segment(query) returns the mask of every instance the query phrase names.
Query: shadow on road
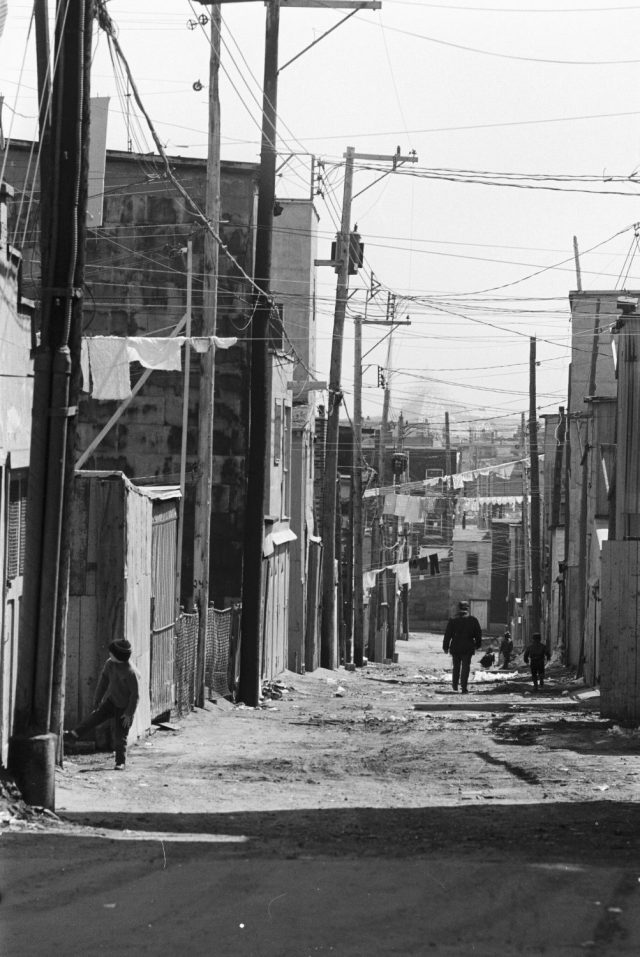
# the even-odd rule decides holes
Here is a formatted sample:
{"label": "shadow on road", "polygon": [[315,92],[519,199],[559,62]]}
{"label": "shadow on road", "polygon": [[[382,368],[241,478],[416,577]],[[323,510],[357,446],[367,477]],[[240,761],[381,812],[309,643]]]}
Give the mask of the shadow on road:
{"label": "shadow on road", "polygon": [[[536,714],[529,723],[522,719],[522,709],[507,715],[496,715],[491,724],[492,730],[496,740],[503,744],[517,746],[532,746],[541,745],[550,750],[568,750],[583,754],[616,755],[636,755],[640,753],[640,736],[636,729],[625,730],[609,720],[576,716],[539,718],[542,709],[536,709]],[[519,719],[516,723],[513,719],[516,715]]]}
{"label": "shadow on road", "polygon": [[637,860],[640,841],[640,810],[634,803],[591,803],[400,809],[340,809],[214,814],[68,814],[67,820],[99,829],[4,834],[3,843],[3,952],[16,957],[41,957],[42,953],[79,957],[99,953],[132,956],[175,957],[180,954],[250,957],[304,957],[331,953],[344,957],[381,957],[435,954],[450,957],[512,957],[537,954],[608,957],[637,954],[640,937]]}
{"label": "shadow on road", "polygon": [[640,806],[630,802],[598,801],[591,802],[474,806],[378,809],[362,808],[230,813],[226,814],[116,813],[64,814],[64,821],[95,828],[128,832],[132,841],[138,832],[189,833],[197,843],[197,833],[243,838],[242,845],[227,844],[243,855],[293,857],[310,855],[331,857],[354,856],[410,857],[442,853],[481,855],[483,859],[499,856],[514,860],[548,862],[608,861],[619,865],[627,858],[636,860],[640,847]]}

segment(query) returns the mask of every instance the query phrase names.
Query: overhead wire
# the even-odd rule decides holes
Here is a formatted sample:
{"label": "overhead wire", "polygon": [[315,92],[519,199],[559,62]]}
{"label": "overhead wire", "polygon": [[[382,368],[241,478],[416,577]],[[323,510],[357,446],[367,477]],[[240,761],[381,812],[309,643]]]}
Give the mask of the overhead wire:
{"label": "overhead wire", "polygon": [[[428,43],[479,55],[496,58],[522,62],[568,66],[578,66],[585,67],[623,65],[634,65],[640,62],[640,58],[596,60],[575,60],[525,56],[521,55],[483,49],[422,34],[398,27],[385,26],[385,29],[391,32],[424,41]],[[364,19],[359,22],[366,24],[370,22]]]}

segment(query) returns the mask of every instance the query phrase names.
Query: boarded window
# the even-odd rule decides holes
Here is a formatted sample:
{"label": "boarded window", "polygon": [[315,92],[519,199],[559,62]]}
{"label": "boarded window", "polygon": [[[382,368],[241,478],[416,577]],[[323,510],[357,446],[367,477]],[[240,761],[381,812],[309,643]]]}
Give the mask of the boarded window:
{"label": "boarded window", "polygon": [[26,534],[26,507],[27,481],[26,472],[22,475],[12,477],[9,486],[9,498],[7,544],[7,577],[10,581],[24,574],[24,565]]}

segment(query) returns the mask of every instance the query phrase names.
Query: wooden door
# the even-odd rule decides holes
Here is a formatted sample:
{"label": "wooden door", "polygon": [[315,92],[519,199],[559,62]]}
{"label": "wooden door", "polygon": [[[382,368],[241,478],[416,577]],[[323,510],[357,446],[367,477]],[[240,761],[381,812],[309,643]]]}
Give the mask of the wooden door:
{"label": "wooden door", "polygon": [[151,620],[150,689],[151,720],[171,711],[174,704],[175,614],[176,549],[177,535],[177,510],[176,499],[154,501],[152,523],[152,574],[151,591],[152,597]]}

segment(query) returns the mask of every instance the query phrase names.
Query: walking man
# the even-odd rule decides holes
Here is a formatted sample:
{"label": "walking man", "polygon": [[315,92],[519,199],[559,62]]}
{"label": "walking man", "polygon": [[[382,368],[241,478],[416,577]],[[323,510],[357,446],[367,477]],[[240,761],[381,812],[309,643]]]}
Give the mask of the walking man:
{"label": "walking man", "polygon": [[481,647],[482,631],[478,619],[470,615],[468,601],[460,601],[457,615],[448,621],[443,640],[443,652],[451,654],[453,662],[452,681],[453,690],[457,691],[459,683],[463,694],[468,693],[468,681],[472,656],[476,650]]}

